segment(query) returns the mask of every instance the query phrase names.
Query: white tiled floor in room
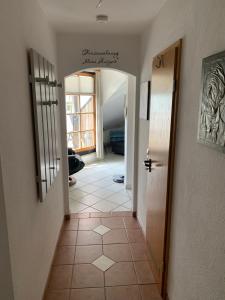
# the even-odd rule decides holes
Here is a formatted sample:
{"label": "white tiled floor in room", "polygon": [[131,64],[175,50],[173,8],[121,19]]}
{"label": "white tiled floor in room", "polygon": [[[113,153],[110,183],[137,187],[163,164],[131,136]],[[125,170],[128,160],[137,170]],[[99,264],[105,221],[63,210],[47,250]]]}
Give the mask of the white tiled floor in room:
{"label": "white tiled floor in room", "polygon": [[132,206],[131,191],[126,191],[123,184],[113,182],[113,175],[124,175],[125,170],[124,157],[119,155],[109,154],[105,157],[104,161],[96,162],[86,165],[82,170],[74,175],[77,181],[76,185],[70,187],[70,209],[71,213],[90,212],[128,211],[132,211]]}

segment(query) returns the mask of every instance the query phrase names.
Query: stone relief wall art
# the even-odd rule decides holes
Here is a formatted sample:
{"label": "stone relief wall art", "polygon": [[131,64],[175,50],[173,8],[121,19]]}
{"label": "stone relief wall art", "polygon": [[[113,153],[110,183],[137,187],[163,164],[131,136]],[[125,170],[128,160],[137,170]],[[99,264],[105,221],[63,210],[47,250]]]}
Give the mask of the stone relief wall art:
{"label": "stone relief wall art", "polygon": [[225,153],[225,51],[203,59],[202,70],[202,82],[200,102],[200,114],[199,118],[198,139],[199,142],[205,144]]}

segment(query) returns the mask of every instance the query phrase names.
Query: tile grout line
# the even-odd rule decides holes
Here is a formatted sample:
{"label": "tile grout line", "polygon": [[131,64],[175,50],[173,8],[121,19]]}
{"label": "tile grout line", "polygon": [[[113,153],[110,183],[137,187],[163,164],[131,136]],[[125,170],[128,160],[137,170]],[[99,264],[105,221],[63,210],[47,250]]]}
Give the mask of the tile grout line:
{"label": "tile grout line", "polygon": [[[128,235],[126,226],[125,221],[123,216],[124,227],[125,225],[125,230],[127,237],[129,247],[130,247],[130,243]],[[134,263],[133,259],[132,262],[132,263],[136,278],[137,282],[138,285],[139,283],[138,282],[138,278]],[[131,254],[132,256],[132,252],[131,250]]]}
{"label": "tile grout line", "polygon": [[[130,210],[131,212],[131,209],[127,207],[123,206],[123,204],[127,204],[125,203],[132,201],[130,200],[126,201],[120,204],[116,203],[117,202],[110,201],[106,199],[103,198],[101,199],[97,202],[92,205],[83,204],[85,203],[79,201],[79,199],[75,199],[73,200],[80,203],[78,204],[82,204],[87,206],[86,208],[82,209],[77,212],[73,212],[76,213],[81,213],[85,211],[85,209],[90,208],[92,208],[98,211],[99,212],[103,212],[101,213],[108,212],[113,212],[115,211],[116,213],[116,209],[117,209],[122,206],[124,208],[129,212]],[[100,210],[94,207],[97,203],[101,202],[104,201],[109,202],[109,204],[118,204],[118,206],[116,206],[113,210],[105,211]]]}
{"label": "tile grout line", "polygon": [[[122,205],[125,204],[131,201],[130,195],[127,191],[124,195],[125,188],[124,190],[124,186],[117,184],[112,181],[112,178],[113,174],[118,170],[114,169],[116,170],[111,173],[107,173],[107,176],[100,176],[98,180],[91,180],[91,182],[86,182],[81,180],[85,178],[85,175],[83,171],[81,178],[80,176],[80,178],[82,185],[82,186],[77,188],[77,189],[86,194],[82,197],[80,197],[80,200],[72,197],[71,198],[76,201],[91,208],[93,208],[97,210],[99,210],[92,206],[96,205],[97,204],[88,205],[82,202],[81,203],[81,199],[87,197],[85,196],[91,195],[96,197],[100,200],[97,203],[104,200],[108,202],[113,203],[119,205],[109,211],[114,211],[120,207],[121,206],[126,209],[128,211],[131,209]],[[115,196],[121,194],[125,197],[128,198],[124,202],[119,204],[115,202],[108,200],[110,198]],[[107,196],[106,197],[95,195],[95,192],[99,190],[100,191],[108,190],[107,191],[112,194]],[[85,191],[85,186],[89,186],[92,185],[96,187],[96,191]],[[95,183],[100,182],[108,181],[108,184],[104,183],[106,185],[102,186],[95,185]],[[109,166],[107,165],[112,162],[109,159],[109,163],[105,161],[105,166]],[[89,169],[86,169],[86,175],[90,177],[90,174],[88,174]],[[76,186],[70,191],[74,192],[76,190]],[[118,167],[115,166],[114,168],[118,168],[122,162],[120,162],[119,164],[118,162]],[[100,172],[98,169],[96,173],[101,174],[101,170]],[[110,186],[115,187],[117,187],[115,191],[115,188],[109,188]],[[80,212],[84,211],[86,209],[82,209]],[[78,179],[79,181],[79,176]]]}
{"label": "tile grout line", "polygon": [[[72,269],[72,273],[70,285],[69,300],[71,299],[72,287],[73,278],[75,270],[75,264],[76,250],[77,250],[76,248],[78,236],[78,230],[77,231],[75,242],[75,248],[74,259],[74,263]],[[78,228],[79,230],[79,225],[80,221],[78,218],[77,230]]]}
{"label": "tile grout line", "polygon": [[[103,275],[104,285],[104,299],[106,300],[106,294],[105,279],[105,271],[103,271]],[[102,255],[104,255],[104,249],[103,238],[103,234],[102,236]],[[101,225],[105,226],[104,225],[102,221],[102,218],[100,218],[100,221]]]}
{"label": "tile grout line", "polygon": [[[134,260],[130,259],[132,260],[123,260],[119,261],[115,261],[114,260],[115,264],[120,263],[135,262],[133,263],[138,262],[150,262],[146,259],[147,260]],[[89,262],[85,263],[82,262],[82,263],[64,264],[58,264],[54,266],[67,266],[82,265],[86,265],[93,264]],[[111,259],[112,261],[112,258],[111,258],[106,255],[105,256]],[[97,246],[95,245],[87,245],[90,246]],[[101,245],[96,245],[99,246]]]}
{"label": "tile grout line", "polygon": [[98,287],[100,286],[96,287],[90,286],[85,287],[71,288],[62,288],[56,289],[58,288],[51,289],[51,291],[58,291],[75,290],[82,290],[89,289],[106,288],[122,287],[133,286],[151,286],[158,285],[158,283],[136,283],[132,284],[124,284],[114,285],[110,285],[103,287]]}

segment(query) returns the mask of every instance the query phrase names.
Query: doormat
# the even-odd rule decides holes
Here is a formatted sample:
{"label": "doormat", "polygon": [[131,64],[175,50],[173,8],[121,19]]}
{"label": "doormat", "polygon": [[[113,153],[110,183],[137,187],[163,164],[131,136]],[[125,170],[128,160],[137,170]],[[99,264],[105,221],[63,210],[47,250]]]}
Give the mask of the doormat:
{"label": "doormat", "polygon": [[116,175],[113,177],[113,181],[117,183],[124,183],[124,175]]}

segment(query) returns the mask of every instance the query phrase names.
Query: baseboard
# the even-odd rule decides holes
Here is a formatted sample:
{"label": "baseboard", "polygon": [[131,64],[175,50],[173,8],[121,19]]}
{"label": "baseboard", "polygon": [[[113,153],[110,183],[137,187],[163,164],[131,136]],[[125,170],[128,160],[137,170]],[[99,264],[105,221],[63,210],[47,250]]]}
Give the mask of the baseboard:
{"label": "baseboard", "polygon": [[70,219],[70,215],[69,215],[65,215],[61,227],[57,241],[55,248],[53,257],[51,262],[50,267],[47,278],[47,281],[45,286],[43,295],[42,300],[45,300],[46,296],[49,283],[51,272],[51,271],[53,264],[56,254],[57,246],[59,244],[59,240],[63,230],[64,220],[68,220],[67,217],[68,216],[69,216]]}
{"label": "baseboard", "polygon": [[[137,219],[137,212],[135,211],[132,213],[133,217]],[[140,222],[138,220],[138,223],[141,229],[142,230],[141,226],[140,226]],[[142,233],[143,235],[143,230]]]}
{"label": "baseboard", "polygon": [[125,184],[125,189],[130,190],[132,190],[132,185],[130,184]]}
{"label": "baseboard", "polygon": [[67,221],[71,219],[71,216],[72,215],[68,214],[64,216],[64,220]]}
{"label": "baseboard", "polygon": [[[151,269],[152,269],[153,276],[155,280],[155,284],[157,284],[158,286],[158,281],[155,273],[153,272],[154,268],[151,255],[149,251],[147,251],[147,255]],[[140,227],[140,229],[144,238],[144,239],[147,246],[147,242],[145,233],[142,226],[141,225],[141,224],[138,219],[137,216],[136,212],[133,212],[133,217],[135,217],[136,218],[138,223]],[[169,298],[161,298],[164,300],[169,300]],[[159,292],[160,294],[160,289]]]}

